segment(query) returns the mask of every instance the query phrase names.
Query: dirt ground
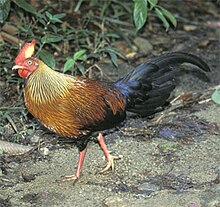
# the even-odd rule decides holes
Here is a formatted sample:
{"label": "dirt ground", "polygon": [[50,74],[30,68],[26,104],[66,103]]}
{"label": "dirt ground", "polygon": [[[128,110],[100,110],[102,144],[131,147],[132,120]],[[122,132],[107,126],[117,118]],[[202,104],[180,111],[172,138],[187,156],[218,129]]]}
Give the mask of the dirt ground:
{"label": "dirt ground", "polygon": [[[105,164],[105,157],[98,144],[94,141],[90,141],[81,177],[75,185],[67,182],[63,183],[57,182],[61,176],[73,174],[77,163],[78,155],[78,148],[67,143],[58,142],[56,136],[41,128],[37,129],[34,135],[27,138],[31,140],[28,144],[39,147],[27,155],[12,157],[0,151],[0,206],[9,207],[27,207],[31,206],[54,207],[79,207],[83,206],[122,207],[153,207],[220,207],[220,136],[219,132],[220,122],[220,106],[214,103],[210,98],[215,86],[219,85],[220,80],[219,25],[219,18],[216,4],[209,1],[201,3],[190,1],[186,4],[179,0],[180,4],[179,8],[174,8],[174,12],[179,22],[177,30],[167,33],[154,31],[150,34],[146,32],[140,37],[140,41],[148,40],[153,47],[152,52],[145,56],[149,57],[166,51],[180,51],[189,52],[197,55],[207,62],[212,71],[209,75],[211,82],[204,82],[189,74],[183,76],[175,92],[175,96],[183,92],[195,94],[190,104],[169,111],[170,107],[164,112],[165,116],[155,125],[155,119],[145,119],[128,117],[123,125],[105,135],[106,142],[113,155],[117,155],[121,158],[115,161],[115,172],[110,171],[100,174],[101,167]],[[129,67],[122,62],[116,72],[119,76],[125,74]],[[102,66],[106,76],[111,77],[113,72],[108,70],[111,65],[107,62],[103,62]],[[134,64],[143,62],[147,57],[139,58]],[[206,95],[198,101],[196,97],[201,93]],[[155,116],[159,117],[163,114],[159,113]]]}

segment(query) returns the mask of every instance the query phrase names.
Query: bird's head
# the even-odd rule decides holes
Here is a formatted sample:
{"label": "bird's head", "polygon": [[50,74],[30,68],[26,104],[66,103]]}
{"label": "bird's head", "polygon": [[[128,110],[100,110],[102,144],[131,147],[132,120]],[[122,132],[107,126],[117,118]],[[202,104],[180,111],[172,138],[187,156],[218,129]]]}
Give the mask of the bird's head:
{"label": "bird's head", "polygon": [[26,43],[21,50],[17,56],[15,60],[16,65],[11,69],[17,69],[18,71],[19,76],[23,78],[28,78],[30,74],[34,72],[38,67],[37,59],[33,58],[32,55],[33,55],[36,43],[35,39],[34,41],[33,39],[31,43]]}

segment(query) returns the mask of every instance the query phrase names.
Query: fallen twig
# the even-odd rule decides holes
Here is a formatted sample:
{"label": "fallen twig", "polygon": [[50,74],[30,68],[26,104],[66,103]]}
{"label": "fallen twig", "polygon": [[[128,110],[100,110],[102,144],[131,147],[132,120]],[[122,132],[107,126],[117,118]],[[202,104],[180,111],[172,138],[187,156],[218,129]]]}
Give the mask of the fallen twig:
{"label": "fallen twig", "polygon": [[26,153],[34,149],[32,148],[34,147],[22,145],[18,144],[5,141],[1,141],[0,139],[0,151],[4,151],[2,152],[12,155],[21,155]]}

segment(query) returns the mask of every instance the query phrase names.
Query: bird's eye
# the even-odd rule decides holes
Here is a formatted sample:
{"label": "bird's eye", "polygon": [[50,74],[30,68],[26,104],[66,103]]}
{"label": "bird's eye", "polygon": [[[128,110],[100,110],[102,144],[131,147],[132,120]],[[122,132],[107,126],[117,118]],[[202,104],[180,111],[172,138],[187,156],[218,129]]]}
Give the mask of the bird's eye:
{"label": "bird's eye", "polygon": [[28,60],[27,63],[28,65],[32,65],[32,61],[30,60]]}

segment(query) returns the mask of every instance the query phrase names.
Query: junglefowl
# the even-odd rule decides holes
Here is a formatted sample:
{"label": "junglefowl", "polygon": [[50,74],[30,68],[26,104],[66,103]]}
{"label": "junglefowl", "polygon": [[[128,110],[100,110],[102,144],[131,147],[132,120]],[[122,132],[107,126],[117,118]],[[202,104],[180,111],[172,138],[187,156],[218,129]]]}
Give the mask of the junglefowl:
{"label": "junglefowl", "polygon": [[[42,123],[45,127],[61,136],[79,140],[80,141],[78,167],[77,165],[76,174],[65,178],[68,180],[75,180],[79,178],[86,152],[89,136],[92,132],[99,131],[115,127],[126,118],[126,111],[133,112],[143,117],[148,116],[153,114],[165,106],[170,95],[176,85],[175,80],[181,70],[177,67],[173,67],[185,62],[193,64],[197,66],[196,70],[204,74],[210,70],[207,64],[202,60],[196,56],[187,53],[175,52],[163,55],[155,58],[140,65],[123,78],[115,82],[108,82],[93,80],[83,77],[75,77],[54,71],[39,59],[32,57],[36,43],[34,39],[31,43],[26,43],[18,55],[15,60],[16,65],[12,68],[18,70],[19,77],[26,79],[24,94],[25,105],[33,116]],[[111,155],[107,148],[101,133],[98,136],[98,141],[107,159],[107,165],[101,172],[108,170],[110,168],[114,169],[114,160],[116,157]]]}

